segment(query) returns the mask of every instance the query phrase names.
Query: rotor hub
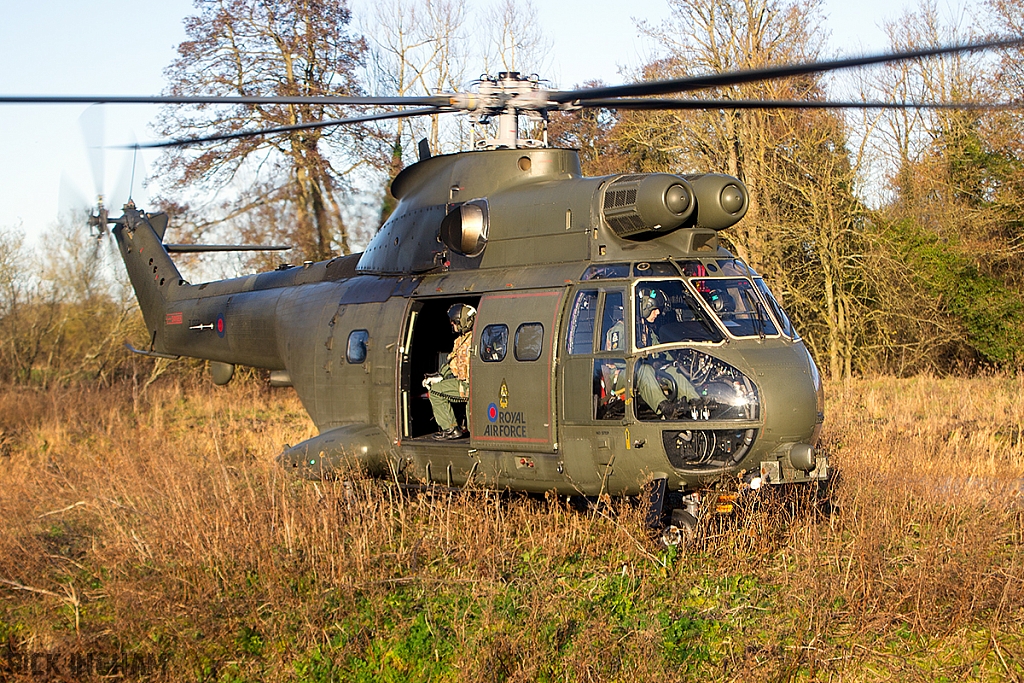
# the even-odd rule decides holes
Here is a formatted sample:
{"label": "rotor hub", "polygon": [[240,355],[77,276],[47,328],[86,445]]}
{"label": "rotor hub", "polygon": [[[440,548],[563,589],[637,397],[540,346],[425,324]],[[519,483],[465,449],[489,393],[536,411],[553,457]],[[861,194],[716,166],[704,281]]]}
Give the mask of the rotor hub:
{"label": "rotor hub", "polygon": [[[497,121],[497,135],[486,135],[474,145],[477,149],[509,149],[547,147],[547,111],[561,106],[549,97],[550,91],[542,87],[538,75],[523,76],[518,72],[500,72],[497,76],[484,74],[477,80],[477,93],[459,93],[451,96],[450,105],[453,109],[466,111],[474,125],[485,126]],[[541,139],[519,137],[519,116],[525,116],[539,124],[542,134]]]}

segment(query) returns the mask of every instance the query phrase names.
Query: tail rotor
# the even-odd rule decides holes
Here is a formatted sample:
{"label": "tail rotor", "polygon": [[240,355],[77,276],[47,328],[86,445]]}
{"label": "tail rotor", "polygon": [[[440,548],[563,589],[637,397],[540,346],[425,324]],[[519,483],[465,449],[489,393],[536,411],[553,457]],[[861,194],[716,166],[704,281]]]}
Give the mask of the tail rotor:
{"label": "tail rotor", "polygon": [[105,117],[105,109],[103,105],[97,104],[87,108],[78,119],[92,176],[96,205],[89,210],[87,219],[90,235],[100,239],[107,234],[108,211],[105,206],[105,194],[104,189],[106,180]]}
{"label": "tail rotor", "polygon": [[96,213],[94,214],[90,211],[87,221],[89,227],[90,235],[99,240],[108,234],[107,227],[109,216],[108,210],[104,204],[104,198],[102,194],[97,197]]}

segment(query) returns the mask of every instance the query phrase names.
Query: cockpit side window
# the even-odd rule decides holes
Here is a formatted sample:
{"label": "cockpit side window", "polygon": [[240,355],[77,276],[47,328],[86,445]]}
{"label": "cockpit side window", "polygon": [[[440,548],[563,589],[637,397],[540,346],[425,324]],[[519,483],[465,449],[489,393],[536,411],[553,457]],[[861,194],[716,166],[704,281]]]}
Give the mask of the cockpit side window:
{"label": "cockpit side window", "polygon": [[627,366],[624,358],[595,358],[593,378],[594,398],[594,420],[618,420],[623,418],[625,414],[627,383]]}
{"label": "cockpit side window", "polygon": [[772,294],[767,285],[762,278],[757,278],[753,281],[764,297],[782,328],[782,333],[792,338],[798,338],[791,321],[779,302]]}
{"label": "cockpit side window", "polygon": [[724,337],[681,280],[638,281],[636,288],[635,335],[637,349],[656,345],[684,341],[695,342],[720,342]]}

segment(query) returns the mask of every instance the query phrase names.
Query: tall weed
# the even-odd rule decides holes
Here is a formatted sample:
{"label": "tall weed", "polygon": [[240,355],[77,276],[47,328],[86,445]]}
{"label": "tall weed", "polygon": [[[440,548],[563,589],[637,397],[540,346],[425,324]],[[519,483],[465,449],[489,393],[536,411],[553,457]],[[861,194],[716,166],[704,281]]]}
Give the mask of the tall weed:
{"label": "tall weed", "polygon": [[295,480],[273,465],[273,455],[315,432],[294,394],[249,381],[218,389],[173,376],[158,380],[140,400],[129,385],[0,389],[0,671],[13,680],[61,676],[89,680],[115,674],[144,680],[496,680],[998,680],[1024,677],[1024,572],[1022,515],[1024,380],[997,375],[970,379],[876,378],[830,385],[824,446],[840,475],[831,490],[832,515],[811,496],[769,491],[731,517],[704,519],[699,540],[685,548],[657,549],[645,537],[641,511],[621,500],[582,513],[559,499],[477,491],[408,493],[388,483],[355,476],[323,483]]}

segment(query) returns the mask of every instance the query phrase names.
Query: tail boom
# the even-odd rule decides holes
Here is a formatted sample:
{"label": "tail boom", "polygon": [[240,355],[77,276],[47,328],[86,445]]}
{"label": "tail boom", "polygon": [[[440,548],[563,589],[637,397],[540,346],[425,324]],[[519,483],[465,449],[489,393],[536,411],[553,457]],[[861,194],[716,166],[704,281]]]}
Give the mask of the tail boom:
{"label": "tail boom", "polygon": [[144,319],[149,337],[146,350],[151,353],[187,356],[234,364],[241,364],[281,371],[285,366],[278,348],[276,328],[276,309],[282,290],[253,291],[256,275],[209,284],[191,285],[184,280],[160,239],[167,219],[162,214],[149,215],[126,206],[124,216],[118,220],[112,231],[117,242]]}

